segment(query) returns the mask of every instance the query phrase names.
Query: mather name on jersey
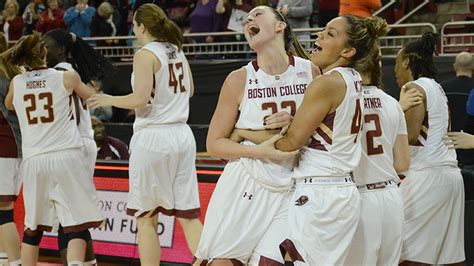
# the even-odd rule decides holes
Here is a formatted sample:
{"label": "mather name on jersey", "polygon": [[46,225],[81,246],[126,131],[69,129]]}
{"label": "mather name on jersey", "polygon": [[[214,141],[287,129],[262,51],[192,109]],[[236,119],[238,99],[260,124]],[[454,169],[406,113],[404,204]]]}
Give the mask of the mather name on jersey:
{"label": "mather name on jersey", "polygon": [[35,81],[27,81],[26,84],[26,89],[36,89],[45,88],[46,86],[46,80],[39,80]]}
{"label": "mather name on jersey", "polygon": [[252,89],[248,89],[248,99],[263,98],[275,97],[284,96],[303,94],[307,88],[307,84],[294,84],[292,85],[287,85],[278,87],[256,88]]}

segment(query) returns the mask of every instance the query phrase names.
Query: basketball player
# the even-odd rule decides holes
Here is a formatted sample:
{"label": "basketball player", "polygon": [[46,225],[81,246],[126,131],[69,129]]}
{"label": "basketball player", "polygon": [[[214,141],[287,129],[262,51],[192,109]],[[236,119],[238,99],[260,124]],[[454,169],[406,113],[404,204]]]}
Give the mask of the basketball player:
{"label": "basketball player", "polygon": [[282,111],[294,114],[303,99],[303,95],[309,82],[321,72],[308,61],[287,53],[293,45],[299,55],[304,55],[302,48],[282,15],[269,7],[260,6],[253,9],[248,15],[244,24],[244,32],[249,45],[257,54],[256,59],[244,67],[229,74],[222,88],[218,104],[211,122],[207,139],[207,151],[214,156],[232,159],[225,167],[224,172],[219,179],[207,210],[202,238],[195,256],[199,259],[214,265],[227,265],[231,263],[257,265],[281,264],[285,263],[277,245],[284,239],[287,228],[287,204],[292,186],[291,173],[293,166],[295,153],[288,154],[279,152],[262,156],[254,153],[256,141],[246,140],[239,144],[229,139],[234,128],[242,129],[263,130],[266,123],[277,124],[267,118]]}
{"label": "basketball player", "polygon": [[102,94],[95,94],[91,101],[91,107],[114,106],[127,109],[135,109],[136,117],[134,124],[134,133],[130,146],[130,189],[127,205],[127,214],[137,217],[140,259],[143,265],[157,265],[160,260],[160,246],[156,229],[158,212],[176,216],[183,228],[190,250],[194,253],[197,247],[203,226],[199,220],[200,206],[195,165],[196,149],[194,137],[190,128],[186,123],[189,112],[189,98],[193,95],[194,87],[189,65],[182,50],[183,36],[180,30],[156,4],[144,4],[138,8],[134,16],[133,29],[138,42],[145,46],[137,52],[134,57],[132,80],[133,93],[126,96],[113,96]]}
{"label": "basketball player", "polygon": [[[370,50],[377,49],[377,38],[385,33],[387,25],[385,21],[377,17],[361,19],[350,16],[334,18],[322,32],[318,32],[314,50],[310,60],[323,70],[324,75],[316,78],[308,87],[304,99],[284,137],[276,142],[276,148],[283,151],[292,151],[303,149],[298,165],[293,171],[293,176],[296,181],[296,188],[292,198],[288,213],[289,225],[289,237],[281,243],[282,250],[287,252],[295,264],[314,265],[342,265],[351,263],[346,258],[359,220],[360,210],[360,197],[356,187],[352,180],[351,174],[357,165],[361,155],[360,132],[363,115],[363,91],[361,77],[352,67],[368,56]],[[309,139],[311,143],[306,148]]]}
{"label": "basketball player", "polygon": [[403,197],[405,210],[404,241],[401,259],[406,261],[402,265],[439,264],[447,264],[460,263],[465,260],[464,251],[464,189],[462,177],[457,166],[456,153],[443,143],[443,138],[449,129],[449,115],[447,99],[441,86],[435,81],[436,69],[433,60],[433,55],[438,39],[436,34],[426,32],[419,40],[409,43],[399,51],[396,60],[395,72],[399,86],[409,89],[416,88],[423,96],[423,102],[405,111],[409,142],[411,146],[411,162],[409,170],[404,181],[400,187]]}
{"label": "basketball player", "polygon": [[[17,66],[11,64],[5,60],[0,58],[0,170],[0,241],[1,251],[6,251],[0,257],[0,265],[8,265],[9,260],[11,265],[21,265],[20,254],[20,242],[13,215],[13,204],[20,190],[21,182],[21,177],[18,173],[19,167],[21,160],[21,135],[17,118],[14,113],[7,110],[4,103],[4,99],[8,92],[8,85],[11,79],[16,75],[21,73],[21,69]],[[7,41],[4,34],[0,34],[0,53],[7,51]],[[4,256],[6,261],[1,261]]]}
{"label": "basketball player", "polygon": [[[64,71],[76,71],[80,76],[82,81],[87,84],[92,81],[103,79],[107,71],[112,69],[111,63],[105,58],[99,54],[81,38],[62,29],[55,29],[46,33],[43,37],[44,46],[48,49],[47,58],[47,63],[48,67]],[[86,102],[75,94],[73,94],[74,107],[79,131],[84,144],[84,153],[91,179],[93,178],[94,171],[97,154],[97,148],[94,139],[90,114]],[[92,240],[89,233],[88,238],[85,265],[92,265],[96,264],[95,256],[92,247]],[[61,255],[64,262],[66,259],[66,250],[68,240],[64,238],[64,234],[62,228],[60,228],[58,238],[58,244]],[[68,59],[70,57],[71,64]]]}
{"label": "basketball player", "polygon": [[408,170],[410,160],[409,147],[404,113],[399,103],[380,89],[382,70],[380,65],[381,57],[378,42],[375,49],[370,51],[369,56],[354,68],[361,74],[364,88],[364,115],[362,120],[363,128],[361,133],[362,155],[360,162],[353,172],[354,178],[361,197],[361,217],[349,253],[347,261],[354,265],[398,265],[401,252],[404,215],[403,200],[398,185],[400,181],[397,173]]}
{"label": "basketball player", "polygon": [[88,228],[100,226],[105,221],[97,206],[97,195],[85,162],[77,159],[83,157],[83,143],[75,122],[71,98],[72,91],[76,93],[83,99],[87,99],[93,93],[81,81],[79,75],[73,71],[59,71],[45,67],[47,50],[43,45],[38,34],[21,37],[19,42],[0,56],[13,64],[25,66],[29,71],[14,78],[10,84],[10,88],[5,101],[7,108],[16,110],[22,135],[23,160],[20,169],[20,174],[24,177],[25,231],[21,253],[22,263],[26,265],[35,265],[38,259],[38,247],[41,240],[43,231],[49,231],[61,224],[69,241],[67,258],[69,265],[83,265]]}

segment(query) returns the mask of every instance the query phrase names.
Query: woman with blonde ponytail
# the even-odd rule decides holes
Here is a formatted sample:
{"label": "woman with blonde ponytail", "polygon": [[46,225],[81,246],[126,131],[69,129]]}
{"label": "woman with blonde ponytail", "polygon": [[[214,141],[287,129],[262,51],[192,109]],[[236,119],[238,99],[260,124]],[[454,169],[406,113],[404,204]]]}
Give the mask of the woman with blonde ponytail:
{"label": "woman with blonde ponytail", "polygon": [[[378,40],[366,58],[355,65],[355,69],[361,74],[364,92],[364,115],[362,120],[363,124],[361,134],[362,156],[360,161],[353,173],[354,179],[361,196],[361,215],[347,261],[354,265],[397,265],[400,259],[403,236],[404,209],[402,196],[398,185],[400,181],[398,173],[408,170],[410,159],[407,130],[403,111],[399,103],[393,98],[381,90],[381,78],[382,74],[380,50]],[[387,26],[384,22],[367,29],[376,31],[372,33],[379,36],[387,33]]]}
{"label": "woman with blonde ponytail", "polygon": [[196,150],[194,137],[190,128],[186,123],[189,112],[189,98],[193,95],[194,87],[190,67],[182,50],[183,38],[181,31],[156,4],[143,4],[136,10],[133,22],[133,30],[139,44],[144,45],[134,56],[132,79],[133,92],[125,96],[113,96],[102,94],[94,95],[90,103],[93,108],[111,106],[128,109],[135,109],[136,117],[134,124],[134,133],[130,146],[130,188],[127,205],[127,214],[137,217],[138,229],[138,241],[141,265],[159,265],[160,257],[160,245],[156,229],[157,225],[158,212],[175,216],[182,225],[189,248],[194,255],[203,228],[199,219],[200,207],[195,164]]}

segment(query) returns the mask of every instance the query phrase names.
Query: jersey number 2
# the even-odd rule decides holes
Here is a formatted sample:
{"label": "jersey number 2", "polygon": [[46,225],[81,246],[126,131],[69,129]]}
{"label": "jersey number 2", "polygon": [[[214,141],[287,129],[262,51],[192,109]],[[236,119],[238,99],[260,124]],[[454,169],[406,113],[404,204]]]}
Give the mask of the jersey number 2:
{"label": "jersey number 2", "polygon": [[[180,63],[168,64],[169,70],[169,87],[174,89],[173,90],[176,95],[177,93],[178,87],[179,85],[180,92],[184,92],[187,90],[186,89],[182,83],[183,79],[183,74],[184,76],[182,62],[178,62]],[[175,73],[175,68],[178,75],[178,78],[176,78]]]}
{"label": "jersey number 2", "polygon": [[[44,110],[47,110],[48,112],[47,116],[43,116],[39,117],[39,121],[41,121],[41,123],[49,123],[54,121],[54,112],[52,107],[53,103],[53,99],[52,94],[53,93],[47,92],[43,93],[38,94],[38,100],[46,100],[46,102],[43,106]],[[31,125],[38,124],[38,117],[33,117],[31,113],[32,112],[36,111],[37,108],[36,103],[36,95],[34,94],[27,94],[23,97],[25,102],[29,101],[31,105],[25,108],[28,122]]]}

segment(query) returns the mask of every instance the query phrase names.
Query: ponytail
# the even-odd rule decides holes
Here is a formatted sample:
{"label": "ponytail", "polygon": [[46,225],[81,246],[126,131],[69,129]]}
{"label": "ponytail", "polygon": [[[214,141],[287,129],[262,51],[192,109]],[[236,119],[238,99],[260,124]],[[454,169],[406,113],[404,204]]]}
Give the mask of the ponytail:
{"label": "ponytail", "polygon": [[[16,65],[10,63],[2,57],[1,59],[0,57],[0,75],[7,79],[8,80],[12,80],[14,76],[18,75],[22,72],[20,67]],[[0,32],[0,53],[2,53],[6,51],[8,47],[8,43],[4,34]]]}
{"label": "ponytail", "polygon": [[101,55],[80,37],[79,37],[74,34],[62,29],[55,29],[46,33],[44,37],[50,38],[56,42],[58,46],[65,48],[65,56],[70,57],[71,64],[78,73],[84,83],[103,79],[105,77],[106,73],[113,69],[111,62]]}
{"label": "ponytail", "polygon": [[285,23],[286,27],[284,31],[284,35],[285,49],[288,52],[305,59],[309,59],[310,58],[309,54],[302,44],[301,44],[292,30],[290,25],[285,16],[275,9],[271,9],[274,14],[276,19]]}
{"label": "ponytail", "polygon": [[413,78],[417,79],[421,77],[433,78],[437,75],[437,70],[433,58],[434,54],[436,54],[436,46],[438,42],[439,36],[437,33],[427,32],[422,35],[421,39],[409,43],[403,48],[402,52],[402,56],[409,59],[409,67],[412,73]]}
{"label": "ponytail", "polygon": [[180,29],[174,22],[169,19],[161,8],[154,4],[150,3],[141,6],[136,10],[134,18],[138,24],[143,24],[150,34],[158,40],[160,41],[172,43],[178,47],[178,50],[182,50],[184,39],[183,35]]}
{"label": "ponytail", "polygon": [[0,57],[5,60],[11,64],[20,66],[24,66],[28,69],[33,69],[42,66],[46,63],[45,60],[46,51],[44,46],[38,33],[33,33],[33,34],[22,36],[15,45],[6,51],[1,54]]}

